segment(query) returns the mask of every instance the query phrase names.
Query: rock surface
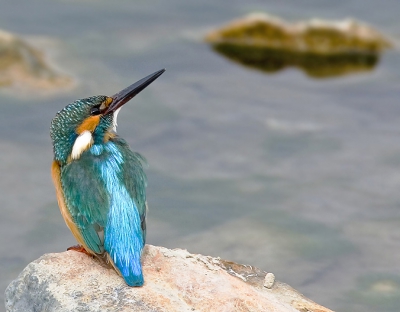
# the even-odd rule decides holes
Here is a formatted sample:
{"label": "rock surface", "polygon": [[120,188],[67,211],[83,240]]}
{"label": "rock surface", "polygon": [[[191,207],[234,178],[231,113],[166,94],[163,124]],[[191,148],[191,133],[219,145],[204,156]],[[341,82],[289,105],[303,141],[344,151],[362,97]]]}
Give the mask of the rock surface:
{"label": "rock surface", "polygon": [[184,250],[177,249],[173,250],[147,245],[143,257],[143,266],[145,278],[145,286],[137,288],[131,288],[126,285],[116,272],[100,265],[100,263],[84,254],[72,251],[55,254],[47,254],[27,266],[15,281],[9,285],[6,291],[6,311],[226,311],[325,312],[332,311],[311,301],[286,284],[274,280],[273,275],[265,272],[249,265],[242,265],[212,257],[191,254]]}
{"label": "rock surface", "polygon": [[21,39],[14,35],[0,29],[0,87],[16,87],[20,89],[36,89],[45,90],[63,88],[71,84],[71,79],[59,74],[48,65],[45,61],[42,53],[37,50]]}
{"label": "rock surface", "polygon": [[301,53],[310,53],[322,55],[327,55],[349,53],[378,53],[393,46],[387,38],[371,27],[363,23],[350,19],[339,21],[327,21],[315,19],[309,21],[296,23],[288,23],[278,18],[265,14],[257,13],[232,22],[221,28],[211,32],[206,36],[206,40],[213,44],[227,43],[248,46],[256,46]]}

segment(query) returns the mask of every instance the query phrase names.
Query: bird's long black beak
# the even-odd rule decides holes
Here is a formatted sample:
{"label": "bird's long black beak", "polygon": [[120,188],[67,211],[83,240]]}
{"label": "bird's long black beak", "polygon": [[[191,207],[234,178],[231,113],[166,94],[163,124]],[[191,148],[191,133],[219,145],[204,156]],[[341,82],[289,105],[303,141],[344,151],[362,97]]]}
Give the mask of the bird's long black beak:
{"label": "bird's long black beak", "polygon": [[126,103],[143,90],[148,86],[162,74],[164,73],[165,69],[161,69],[161,70],[149,75],[126,88],[112,96],[112,101],[110,105],[106,109],[103,114],[109,114],[115,111]]}

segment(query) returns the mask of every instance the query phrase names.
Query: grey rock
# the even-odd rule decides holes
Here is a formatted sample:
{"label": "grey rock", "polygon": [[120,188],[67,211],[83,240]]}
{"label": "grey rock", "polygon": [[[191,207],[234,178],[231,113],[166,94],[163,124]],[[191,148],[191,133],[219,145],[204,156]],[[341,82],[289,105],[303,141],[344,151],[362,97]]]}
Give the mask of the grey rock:
{"label": "grey rock", "polygon": [[72,81],[67,77],[58,73],[48,65],[42,53],[22,39],[15,35],[0,29],[0,87],[16,87],[20,89],[31,89],[48,90],[64,88],[70,85]]}
{"label": "grey rock", "polygon": [[329,312],[330,310],[319,305],[306,298],[286,284],[275,281],[270,289],[264,287],[266,272],[252,266],[239,264],[207,256],[191,254],[184,250],[177,249],[173,250],[147,245],[143,257],[143,269],[145,277],[145,286],[136,288],[128,287],[115,271],[102,265],[96,260],[84,254],[72,251],[56,254],[47,254],[28,265],[8,287],[5,294],[7,311],[36,311],[153,311],[264,311],[287,312],[301,311]]}

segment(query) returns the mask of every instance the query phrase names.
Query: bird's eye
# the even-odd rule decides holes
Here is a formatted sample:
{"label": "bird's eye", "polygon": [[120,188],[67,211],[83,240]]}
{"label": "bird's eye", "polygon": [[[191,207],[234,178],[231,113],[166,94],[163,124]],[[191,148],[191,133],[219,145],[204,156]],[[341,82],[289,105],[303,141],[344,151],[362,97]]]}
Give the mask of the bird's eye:
{"label": "bird's eye", "polygon": [[92,116],[97,115],[98,115],[102,112],[100,112],[100,108],[97,106],[93,107],[92,107],[90,111],[90,113]]}

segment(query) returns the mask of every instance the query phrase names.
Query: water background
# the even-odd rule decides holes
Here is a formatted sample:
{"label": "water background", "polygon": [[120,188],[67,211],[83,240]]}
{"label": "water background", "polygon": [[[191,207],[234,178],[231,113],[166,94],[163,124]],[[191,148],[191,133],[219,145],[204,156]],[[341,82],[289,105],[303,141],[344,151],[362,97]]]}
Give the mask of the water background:
{"label": "water background", "polygon": [[0,13],[0,28],[19,34],[43,51],[51,63],[76,81],[76,88],[49,96],[0,92],[0,288],[2,292],[27,264],[45,253],[60,252],[75,243],[59,213],[49,172],[52,159],[49,125],[56,112],[75,99],[100,94],[111,95],[139,79],[165,66],[168,71],[119,113],[119,134],[148,159],[148,200],[150,208],[148,223],[148,243],[173,248],[186,248],[193,253],[202,253],[260,267],[319,303],[337,311],[398,311],[400,304],[400,109],[399,101],[400,57],[398,51],[387,52],[373,72],[321,80],[309,78],[298,69],[289,69],[270,75],[242,67],[213,52],[201,39],[207,31],[250,12],[265,11],[289,20],[299,20],[313,18],[340,19],[350,16],[370,23],[396,40],[400,40],[400,2],[396,0],[306,1],[204,1],[163,0],[145,1],[67,0],[2,1]]}

